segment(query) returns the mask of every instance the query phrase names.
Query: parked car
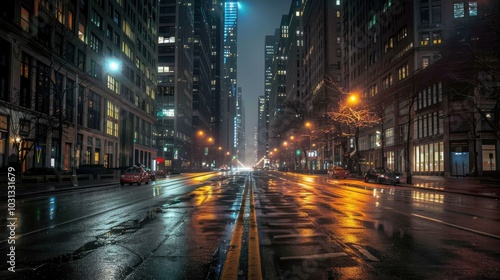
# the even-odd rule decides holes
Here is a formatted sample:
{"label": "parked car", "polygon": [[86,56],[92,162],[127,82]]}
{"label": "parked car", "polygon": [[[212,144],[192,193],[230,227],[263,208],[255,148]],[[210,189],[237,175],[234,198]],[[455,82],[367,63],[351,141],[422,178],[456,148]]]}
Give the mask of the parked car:
{"label": "parked car", "polygon": [[227,165],[223,165],[218,169],[223,172],[228,171],[232,170],[230,168],[230,167],[227,166]]}
{"label": "parked car", "polygon": [[386,168],[381,167],[379,168],[374,168],[370,169],[365,173],[364,180],[366,182],[373,181],[379,183],[383,183],[398,184],[400,183],[400,179],[399,174],[396,173],[391,170]]}
{"label": "parked car", "polygon": [[137,183],[139,186],[143,183],[148,184],[149,182],[149,175],[147,171],[144,168],[140,167],[132,167],[125,170],[125,171],[121,176],[120,180],[120,184],[123,186],[126,182],[130,185]]}
{"label": "parked car", "polygon": [[157,170],[156,172],[155,170],[155,175],[158,179],[158,177],[165,178],[166,178],[166,175],[164,171],[162,170]]}
{"label": "parked car", "polygon": [[157,179],[156,172],[151,170],[148,170],[149,180],[154,181],[158,180]]}
{"label": "parked car", "polygon": [[329,169],[327,174],[328,178],[343,178],[345,179],[350,176],[350,174],[349,170],[342,168],[344,167],[338,166],[334,166]]}

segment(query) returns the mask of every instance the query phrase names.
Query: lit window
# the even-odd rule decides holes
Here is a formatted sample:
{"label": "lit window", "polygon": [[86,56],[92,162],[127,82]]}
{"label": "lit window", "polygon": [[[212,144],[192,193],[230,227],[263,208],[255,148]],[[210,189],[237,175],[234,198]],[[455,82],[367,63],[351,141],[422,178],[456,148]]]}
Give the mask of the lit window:
{"label": "lit window", "polygon": [[429,45],[430,39],[429,34],[427,33],[421,33],[420,37],[421,35],[420,45],[425,46]]}
{"label": "lit window", "polygon": [[436,32],[433,32],[432,35],[433,39],[433,43],[434,45],[441,44],[442,42],[442,36],[440,31]]}
{"label": "lit window", "polygon": [[106,133],[110,135],[117,136],[118,136],[118,128],[119,110],[118,106],[109,101],[108,102],[107,106],[108,104],[107,116]]}
{"label": "lit window", "polygon": [[424,57],[422,57],[422,67],[425,68],[430,64],[430,57],[426,56]]}
{"label": "lit window", "polygon": [[61,1],[57,1],[56,4],[56,14],[57,20],[61,23],[65,23],[64,10],[63,3]]}
{"label": "lit window", "polygon": [[74,25],[73,21],[74,21],[73,17],[73,13],[72,11],[68,11],[67,25],[69,29],[73,30],[74,26],[72,25]]}
{"label": "lit window", "polygon": [[81,22],[80,21],[79,26],[78,37],[81,41],[85,42],[85,25]]}
{"label": "lit window", "polygon": [[118,94],[119,94],[120,90],[120,85],[118,80],[117,80],[113,77],[109,75],[108,76],[108,88],[114,92]]}
{"label": "lit window", "polygon": [[460,18],[464,17],[464,3],[454,3],[454,18]]}
{"label": "lit window", "polygon": [[477,2],[469,2],[469,16],[476,16],[478,15],[477,8]]}
{"label": "lit window", "polygon": [[30,30],[30,12],[23,7],[21,9],[21,28],[25,31],[29,32]]}

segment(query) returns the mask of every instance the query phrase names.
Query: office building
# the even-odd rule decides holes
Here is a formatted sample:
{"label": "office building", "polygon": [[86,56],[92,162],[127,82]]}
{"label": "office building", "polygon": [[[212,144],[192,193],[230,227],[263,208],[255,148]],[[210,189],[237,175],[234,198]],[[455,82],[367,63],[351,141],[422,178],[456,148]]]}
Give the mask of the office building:
{"label": "office building", "polygon": [[195,10],[194,1],[185,0],[181,1],[172,1],[160,0],[159,5],[159,16],[158,67],[158,126],[157,137],[160,168],[164,168],[166,172],[180,172],[191,168],[192,162],[193,112],[193,83],[194,51],[194,20]]}
{"label": "office building", "polygon": [[[139,164],[154,168],[156,156],[156,144],[153,135],[155,131],[156,97],[156,68],[158,3],[154,1],[99,1],[5,1],[0,18],[0,46],[2,53],[0,121],[0,165],[18,164],[21,172],[32,167],[52,167],[67,170],[83,165],[102,165],[109,168]],[[111,61],[115,69],[109,68]]]}
{"label": "office building", "polygon": [[499,3],[495,1],[387,1],[345,1],[343,10],[345,47],[345,80],[349,91],[360,93],[362,105],[372,108],[380,117],[380,124],[362,130],[359,139],[360,164],[362,172],[371,167],[384,166],[407,174],[459,176],[494,174],[497,170],[499,145],[498,132],[499,122],[495,98],[498,87],[492,82],[493,72],[498,71],[498,48],[499,44],[498,25]]}

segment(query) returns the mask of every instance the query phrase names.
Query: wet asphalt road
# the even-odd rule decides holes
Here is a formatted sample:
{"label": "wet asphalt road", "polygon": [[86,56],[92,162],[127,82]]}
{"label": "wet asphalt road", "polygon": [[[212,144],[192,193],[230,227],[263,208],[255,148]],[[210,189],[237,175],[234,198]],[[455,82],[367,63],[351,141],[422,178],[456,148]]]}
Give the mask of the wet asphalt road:
{"label": "wet asphalt road", "polygon": [[[216,279],[220,274],[228,251],[234,249],[229,246],[243,200],[244,190],[251,186],[254,196],[252,204],[256,211],[263,279],[500,279],[500,224],[500,202],[494,199],[356,182],[356,187],[342,185],[346,180],[328,181],[323,177],[272,172],[253,172],[251,176],[246,173],[233,174],[227,178],[217,173],[178,176],[141,186],[112,186],[41,195],[19,199],[16,204],[16,274],[8,272],[3,264],[0,279]],[[244,219],[243,240],[238,279],[249,279],[246,270],[247,253],[245,244],[248,235],[249,221]],[[4,256],[9,252],[6,238],[1,238],[0,254]],[[6,212],[7,205],[1,202],[0,211]],[[2,215],[2,224],[7,224],[6,220]]]}
{"label": "wet asphalt road", "polygon": [[[229,241],[244,187],[245,175],[235,176],[230,180],[222,180],[219,174],[213,173],[193,178],[177,177],[139,186],[112,186],[19,199],[16,206],[17,227],[16,254],[16,274],[7,272],[4,264],[0,278],[5,279],[203,279],[222,261],[214,258],[219,249],[225,250]],[[2,240],[2,256],[8,253],[6,240]],[[3,204],[0,211],[7,211]]]}
{"label": "wet asphalt road", "polygon": [[[500,279],[500,261],[498,248],[500,248],[500,202],[496,199],[421,190],[406,187],[372,184],[357,181],[341,180],[328,180],[324,177],[273,172],[269,173],[255,173],[256,187],[255,192],[264,279]],[[342,185],[345,183],[357,185],[356,187]]]}

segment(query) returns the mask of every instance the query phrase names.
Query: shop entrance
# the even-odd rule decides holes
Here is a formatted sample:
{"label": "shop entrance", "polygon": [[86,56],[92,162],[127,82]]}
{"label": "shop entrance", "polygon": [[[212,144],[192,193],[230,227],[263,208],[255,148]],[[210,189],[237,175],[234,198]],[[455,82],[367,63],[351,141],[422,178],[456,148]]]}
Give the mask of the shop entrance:
{"label": "shop entrance", "polygon": [[469,174],[469,152],[451,152],[451,176],[468,176]]}

